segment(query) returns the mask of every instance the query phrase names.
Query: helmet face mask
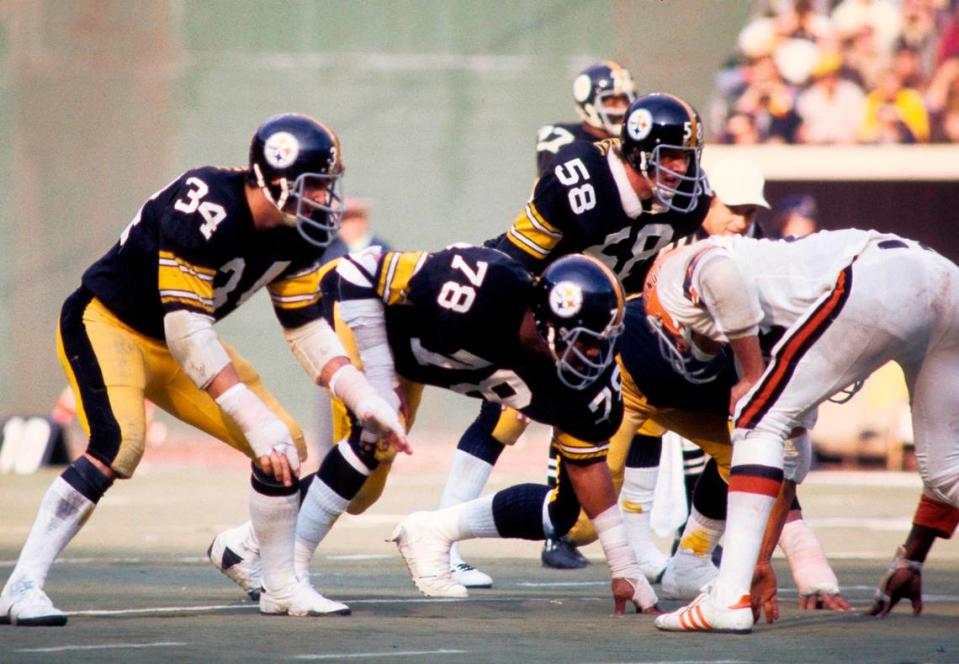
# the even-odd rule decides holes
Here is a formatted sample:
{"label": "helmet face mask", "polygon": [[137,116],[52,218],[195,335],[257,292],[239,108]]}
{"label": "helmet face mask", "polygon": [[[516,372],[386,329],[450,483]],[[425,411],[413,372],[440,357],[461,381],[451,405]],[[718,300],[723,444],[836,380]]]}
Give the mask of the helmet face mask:
{"label": "helmet face mask", "polygon": [[[292,217],[292,221],[303,238],[314,245],[324,247],[332,241],[342,220],[344,209],[344,199],[342,191],[342,173],[331,175],[315,173],[304,173],[298,176],[289,195],[287,203],[281,211],[288,220]],[[288,212],[292,203],[292,215]]]}
{"label": "helmet face mask", "polygon": [[719,352],[713,353],[701,348],[696,344],[694,335],[688,327],[676,321],[663,305],[657,290],[660,270],[669,253],[659,257],[650,269],[644,285],[643,301],[648,326],[657,338],[659,352],[675,372],[694,384],[708,383],[716,379],[723,368],[723,360]]}
{"label": "helmet face mask", "polygon": [[584,123],[613,137],[619,136],[627,107],[636,97],[634,82],[628,70],[611,61],[604,61],[593,65],[584,70],[574,79],[573,94],[577,112]]}
{"label": "helmet face mask", "polygon": [[614,361],[616,341],[623,329],[623,291],[617,279],[609,269],[597,260],[583,255],[571,255],[559,259],[545,269],[536,284],[532,309],[537,328],[555,363],[558,377],[561,383],[570,389],[583,390],[596,381]]}
{"label": "helmet face mask", "polygon": [[319,121],[304,115],[284,114],[269,118],[257,129],[250,147],[250,177],[271,204],[279,210],[286,225],[295,226],[304,240],[321,248],[326,247],[333,240],[342,220],[344,197],[342,191],[343,170],[339,142],[335,134]]}
{"label": "helmet face mask", "polygon": [[611,324],[605,331],[597,332],[583,326],[568,328],[548,325],[547,344],[557,363],[557,374],[561,382],[572,389],[583,389],[596,381],[614,360],[616,341],[623,330],[623,323]]}
{"label": "helmet face mask", "polygon": [[[628,163],[649,182],[657,202],[667,209],[682,213],[692,212],[697,206],[699,198],[707,187],[701,164],[704,131],[699,115],[689,104],[674,96],[662,93],[655,93],[638,98],[629,105],[621,134],[621,143],[624,156]],[[685,162],[685,167],[681,172],[675,165]]]}

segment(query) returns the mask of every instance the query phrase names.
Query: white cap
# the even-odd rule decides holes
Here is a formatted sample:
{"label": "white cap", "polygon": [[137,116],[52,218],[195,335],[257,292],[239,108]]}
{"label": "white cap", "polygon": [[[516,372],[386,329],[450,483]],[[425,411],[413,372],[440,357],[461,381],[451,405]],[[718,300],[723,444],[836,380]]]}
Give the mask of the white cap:
{"label": "white cap", "polygon": [[768,209],[771,207],[764,196],[765,179],[761,171],[752,163],[743,159],[734,157],[725,157],[720,160],[713,162],[708,169],[708,179],[711,187],[718,199],[728,206],[755,205]]}

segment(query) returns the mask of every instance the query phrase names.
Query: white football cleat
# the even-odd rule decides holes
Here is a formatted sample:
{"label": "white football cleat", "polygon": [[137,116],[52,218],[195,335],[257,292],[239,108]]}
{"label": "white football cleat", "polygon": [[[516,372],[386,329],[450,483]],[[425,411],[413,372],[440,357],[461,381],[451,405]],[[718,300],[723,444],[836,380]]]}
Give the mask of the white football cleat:
{"label": "white football cleat", "polygon": [[273,592],[263,589],[259,598],[259,610],[261,614],[268,615],[312,616],[346,616],[351,614],[351,610],[347,605],[327,598],[314,589],[307,580],[303,580],[289,588],[287,592]]}
{"label": "white football cleat", "polygon": [[64,626],[67,622],[67,616],[61,611],[53,606],[52,602],[43,590],[35,585],[32,581],[23,580],[13,585],[8,584],[0,595],[0,624],[10,624],[24,626]]}
{"label": "white football cleat", "polygon": [[409,570],[415,585],[426,597],[464,598],[468,597],[467,587],[453,579],[450,570],[450,562],[449,553],[452,542],[431,523],[431,513],[420,511],[410,515],[396,527],[391,538],[396,544]]}
{"label": "white football cleat", "polygon": [[679,549],[667,563],[661,579],[662,596],[669,599],[694,599],[703,591],[704,587],[711,582],[717,575],[719,570],[713,563],[710,556],[697,556],[691,553]]}
{"label": "white football cleat", "polygon": [[207,556],[213,565],[238,585],[251,600],[258,601],[261,593],[262,579],[262,568],[258,549],[252,547],[249,536],[251,526],[247,523],[238,527],[224,531],[215,537],[208,549]]}
{"label": "white football cleat", "polygon": [[475,568],[467,562],[461,562],[451,566],[450,571],[452,580],[468,588],[491,588],[493,583],[492,578],[487,574]]}
{"label": "white football cleat", "polygon": [[735,605],[723,606],[713,597],[710,589],[702,593],[690,604],[676,611],[658,616],[655,621],[655,625],[659,630],[680,632],[699,631],[745,634],[751,632],[754,622],[749,595],[744,595]]}

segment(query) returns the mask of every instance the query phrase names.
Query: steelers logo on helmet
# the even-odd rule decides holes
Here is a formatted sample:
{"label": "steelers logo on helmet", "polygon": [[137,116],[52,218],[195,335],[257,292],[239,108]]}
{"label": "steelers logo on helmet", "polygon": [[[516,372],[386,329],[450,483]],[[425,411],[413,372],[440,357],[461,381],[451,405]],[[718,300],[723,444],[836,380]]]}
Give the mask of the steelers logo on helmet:
{"label": "steelers logo on helmet", "polygon": [[591,94],[593,85],[589,75],[584,73],[578,76],[574,81],[573,88],[574,99],[581,103],[587,101]]}
{"label": "steelers logo on helmet", "polygon": [[562,318],[571,318],[580,312],[583,304],[583,293],[581,288],[578,284],[568,281],[561,281],[554,286],[549,295],[549,299],[550,307],[554,314]]}
{"label": "steelers logo on helmet", "polygon": [[267,139],[264,145],[264,155],[267,162],[273,167],[277,169],[282,169],[290,166],[295,162],[300,150],[299,142],[292,134],[285,131],[281,131],[273,134]]}
{"label": "steelers logo on helmet", "polygon": [[632,113],[627,120],[627,130],[630,136],[633,140],[640,141],[646,138],[649,134],[653,126],[653,122],[652,115],[648,109],[644,108],[639,108]]}

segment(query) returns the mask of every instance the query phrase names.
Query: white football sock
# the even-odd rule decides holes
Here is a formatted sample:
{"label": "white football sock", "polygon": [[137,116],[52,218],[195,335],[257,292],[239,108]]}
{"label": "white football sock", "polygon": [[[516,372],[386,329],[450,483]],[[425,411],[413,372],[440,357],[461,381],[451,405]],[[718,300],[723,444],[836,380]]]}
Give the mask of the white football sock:
{"label": "white football sock", "polygon": [[291,592],[297,581],[294,573],[293,560],[295,532],[299,499],[298,493],[286,496],[268,496],[251,489],[249,502],[251,519],[256,538],[259,542],[262,567],[262,583],[264,590],[272,594],[284,594]]}
{"label": "white football sock", "polygon": [[466,539],[479,538],[492,538],[501,537],[495,526],[492,506],[494,494],[483,497],[432,512],[434,523],[446,537],[454,542]]}
{"label": "white football sock", "polygon": [[710,556],[724,533],[726,524],[725,520],[717,520],[703,516],[694,506],[691,511],[679,543],[679,549],[700,557],[706,557]]}
{"label": "white football sock", "polygon": [[[493,466],[487,462],[467,452],[457,449],[454,453],[446,483],[441,497],[440,508],[445,508],[472,500],[481,495],[491,473]],[[454,543],[450,551],[451,568],[464,562],[459,552],[458,544]]]}
{"label": "white football sock", "polygon": [[297,577],[303,579],[309,576],[310,566],[315,550],[328,533],[338,518],[346,509],[350,501],[340,496],[317,476],[311,484],[301,505],[296,524],[296,533],[294,549],[294,566]]}
{"label": "white football sock", "polygon": [[493,466],[487,462],[471,454],[457,449],[454,453],[447,480],[441,497],[440,508],[444,508],[474,499],[480,496],[490,476]]}
{"label": "white football sock", "polygon": [[628,540],[644,573],[650,575],[662,570],[666,563],[666,557],[654,542],[650,522],[653,502],[658,474],[658,467],[644,468],[636,468],[626,467],[624,473],[624,481],[621,492],[621,504],[624,523]]}
{"label": "white football sock", "polygon": [[59,476],[50,486],[41,501],[36,518],[7,584],[11,585],[24,580],[31,581],[37,587],[43,587],[50,568],[59,554],[78,532],[94,510],[95,504]]}
{"label": "white football sock", "polygon": [[736,470],[738,466],[756,465],[781,470],[783,466],[783,439],[751,431],[747,438],[742,430],[735,430],[733,438],[730,487],[728,495],[726,533],[723,557],[715,587],[715,596],[723,605],[732,605],[740,602],[744,595],[749,596],[752,578],[763,536],[775,497],[763,493],[735,489],[737,482]]}

